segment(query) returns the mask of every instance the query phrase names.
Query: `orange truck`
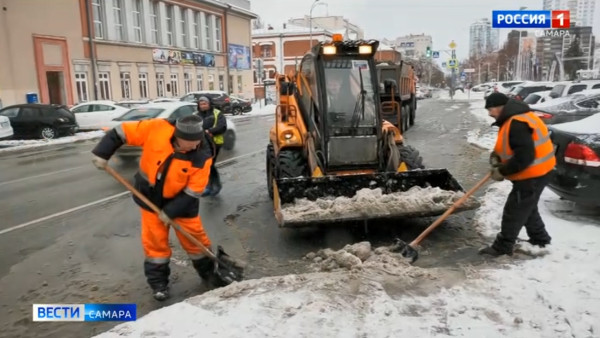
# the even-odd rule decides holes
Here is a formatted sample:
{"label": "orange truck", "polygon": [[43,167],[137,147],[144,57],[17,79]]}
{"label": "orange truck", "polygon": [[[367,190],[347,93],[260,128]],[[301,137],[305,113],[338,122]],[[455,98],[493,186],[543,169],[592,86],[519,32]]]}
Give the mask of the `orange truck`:
{"label": "orange truck", "polygon": [[417,106],[416,89],[416,76],[414,68],[411,64],[405,61],[400,61],[397,63],[381,62],[376,65],[378,80],[380,88],[380,101],[384,102],[382,112],[383,118],[396,126],[403,132],[409,129],[415,122]]}

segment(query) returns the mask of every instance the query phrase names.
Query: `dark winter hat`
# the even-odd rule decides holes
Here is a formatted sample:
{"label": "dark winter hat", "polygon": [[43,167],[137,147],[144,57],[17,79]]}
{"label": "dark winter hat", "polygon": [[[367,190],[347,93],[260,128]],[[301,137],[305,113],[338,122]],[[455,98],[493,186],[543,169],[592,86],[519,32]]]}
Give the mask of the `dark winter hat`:
{"label": "dark winter hat", "polygon": [[509,99],[505,94],[497,92],[493,92],[495,93],[490,94],[486,100],[485,107],[485,109],[491,108],[505,105],[508,101]]}
{"label": "dark winter hat", "polygon": [[179,118],[176,122],[176,128],[174,136],[185,140],[193,141],[197,141],[202,139],[204,131],[203,126],[203,121],[201,117],[197,115],[191,115]]}
{"label": "dark winter hat", "polygon": [[210,101],[206,96],[202,96],[198,99],[198,103],[203,101],[209,103],[210,103]]}

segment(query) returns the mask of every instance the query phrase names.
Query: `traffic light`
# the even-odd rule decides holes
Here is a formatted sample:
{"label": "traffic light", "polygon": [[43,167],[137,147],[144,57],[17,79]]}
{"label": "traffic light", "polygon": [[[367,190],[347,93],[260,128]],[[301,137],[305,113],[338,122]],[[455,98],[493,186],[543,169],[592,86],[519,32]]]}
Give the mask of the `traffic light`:
{"label": "traffic light", "polygon": [[426,50],[426,57],[429,58],[432,56],[432,52],[430,47],[428,46]]}

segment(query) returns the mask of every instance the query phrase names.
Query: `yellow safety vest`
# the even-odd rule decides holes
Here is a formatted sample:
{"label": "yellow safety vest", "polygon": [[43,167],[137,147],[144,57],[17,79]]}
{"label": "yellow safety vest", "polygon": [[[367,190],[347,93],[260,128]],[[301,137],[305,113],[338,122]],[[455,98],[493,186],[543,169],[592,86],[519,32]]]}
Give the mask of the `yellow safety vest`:
{"label": "yellow safety vest", "polygon": [[[224,144],[224,138],[223,134],[218,134],[220,135],[213,135],[213,139],[215,143],[215,144],[220,145]],[[221,112],[221,111],[217,109],[213,109],[214,117],[214,121],[213,128],[217,126],[218,118],[218,117]]]}

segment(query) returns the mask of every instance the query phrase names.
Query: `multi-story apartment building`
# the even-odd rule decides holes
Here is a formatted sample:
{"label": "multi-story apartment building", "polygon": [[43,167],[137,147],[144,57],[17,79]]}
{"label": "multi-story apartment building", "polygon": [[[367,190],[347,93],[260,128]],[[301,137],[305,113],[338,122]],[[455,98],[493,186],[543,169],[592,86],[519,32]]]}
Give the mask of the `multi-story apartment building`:
{"label": "multi-story apartment building", "polygon": [[412,34],[400,37],[399,37],[394,40],[388,40],[384,39],[383,42],[393,47],[400,52],[404,56],[408,58],[422,58],[426,56],[426,51],[427,47],[432,47],[432,38],[430,35],[420,34]]}
{"label": "multi-story apartment building", "polygon": [[577,38],[579,41],[579,46],[582,53],[581,59],[579,60],[581,69],[593,68],[593,64],[595,49],[595,38],[592,33],[592,27],[584,27],[576,26],[568,29],[569,34],[558,36],[545,36],[537,38],[537,57],[542,69],[542,79],[547,79],[552,80],[558,78],[558,71],[552,72],[552,69],[557,67],[559,61],[567,57],[567,53],[572,43],[573,39]]}
{"label": "multi-story apartment building", "polygon": [[598,14],[595,14],[596,0],[543,0],[543,10],[570,10],[570,16],[571,26],[587,26],[594,27],[594,19],[598,19]]}
{"label": "multi-story apartment building", "polygon": [[470,34],[469,55],[472,57],[479,57],[486,54],[491,53],[499,48],[499,29],[493,29],[490,21],[486,18],[484,18],[470,25]]}
{"label": "multi-story apartment building", "polygon": [[0,29],[0,62],[8,72],[0,72],[0,97],[5,105],[24,102],[26,92],[37,92],[41,102],[71,105],[77,102],[99,99],[115,100],[166,97],[179,97],[191,90],[225,90],[242,96],[253,97],[250,20],[257,16],[246,9],[215,0],[58,0],[48,1],[26,0],[14,1],[0,0],[0,20],[4,22]]}

